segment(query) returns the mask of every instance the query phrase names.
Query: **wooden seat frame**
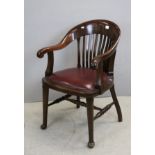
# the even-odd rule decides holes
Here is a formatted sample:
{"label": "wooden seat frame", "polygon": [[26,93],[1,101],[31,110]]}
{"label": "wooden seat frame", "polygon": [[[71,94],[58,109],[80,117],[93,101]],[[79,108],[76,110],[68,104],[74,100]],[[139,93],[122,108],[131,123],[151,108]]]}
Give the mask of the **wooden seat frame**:
{"label": "wooden seat frame", "polygon": [[[55,45],[43,48],[37,52],[37,57],[42,58],[46,53],[48,57],[48,61],[47,66],[45,73],[45,77],[49,77],[53,74],[54,56],[54,51],[62,49],[69,45],[72,41],[77,40],[77,68],[85,68],[94,69],[97,71],[97,75],[95,87],[99,92],[94,94],[82,93],[77,91],[73,93],[69,90],[64,88],[61,89],[61,85],[59,88],[54,85],[50,85],[46,83],[42,79],[43,93],[43,124],[41,125],[41,129],[46,129],[47,125],[48,106],[50,106],[60,102],[61,101],[66,100],[71,102],[77,105],[77,109],[78,107],[83,106],[87,108],[88,128],[89,136],[88,147],[93,148],[95,144],[94,139],[94,120],[100,117],[114,105],[115,105],[118,116],[118,121],[121,122],[122,120],[122,115],[118,100],[115,92],[114,85],[107,87],[102,79],[103,71],[108,75],[112,76],[114,79],[114,63],[116,51],[120,35],[120,30],[118,26],[114,22],[107,20],[97,20],[93,20],[82,23],[76,26],[69,31],[62,40],[61,42]],[[106,90],[110,90],[112,96],[113,102],[107,105],[103,108],[101,108],[94,106],[94,97],[103,94]],[[49,89],[50,88],[66,93],[66,95],[55,100],[51,103],[48,103]],[[79,100],[81,96],[86,98],[86,103]],[[72,94],[76,96],[76,99],[71,99]],[[100,111],[94,116],[94,110]],[[83,46],[80,45],[83,44]]]}

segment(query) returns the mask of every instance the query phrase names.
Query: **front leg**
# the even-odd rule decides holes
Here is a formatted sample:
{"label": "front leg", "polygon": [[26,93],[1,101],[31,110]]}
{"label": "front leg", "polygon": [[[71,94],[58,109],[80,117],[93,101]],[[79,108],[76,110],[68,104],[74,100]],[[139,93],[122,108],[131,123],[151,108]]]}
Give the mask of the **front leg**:
{"label": "front leg", "polygon": [[92,97],[88,97],[90,98],[86,98],[87,104],[87,111],[88,125],[89,139],[88,146],[89,148],[93,148],[95,146],[94,139],[94,120],[93,116],[94,118],[93,114],[94,116],[94,111],[93,102],[94,98]]}
{"label": "front leg", "polygon": [[48,86],[43,83],[43,124],[41,125],[41,129],[46,129],[47,127],[47,122],[48,108],[48,100],[49,90]]}

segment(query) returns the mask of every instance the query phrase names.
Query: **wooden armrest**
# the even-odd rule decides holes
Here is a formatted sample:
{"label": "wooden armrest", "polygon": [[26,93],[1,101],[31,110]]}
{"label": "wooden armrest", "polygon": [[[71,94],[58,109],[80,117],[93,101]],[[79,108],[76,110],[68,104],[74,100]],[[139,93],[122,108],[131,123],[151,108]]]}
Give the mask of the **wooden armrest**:
{"label": "wooden armrest", "polygon": [[61,44],[56,44],[58,45],[55,45],[47,47],[40,49],[37,53],[37,57],[42,58],[44,55],[45,54],[49,52],[54,52],[52,51],[61,49]]}
{"label": "wooden armrest", "polygon": [[64,48],[73,40],[71,35],[69,34],[67,34],[62,40],[61,42],[55,45],[47,47],[40,49],[37,53],[37,57],[42,58],[44,55],[45,54],[49,52],[54,52],[52,51],[63,49]]}

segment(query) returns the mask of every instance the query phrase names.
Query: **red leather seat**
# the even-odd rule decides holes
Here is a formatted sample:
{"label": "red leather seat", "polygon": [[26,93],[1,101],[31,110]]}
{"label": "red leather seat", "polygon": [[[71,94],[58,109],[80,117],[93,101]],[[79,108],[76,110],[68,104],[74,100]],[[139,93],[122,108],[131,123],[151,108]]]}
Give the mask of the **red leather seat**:
{"label": "red leather seat", "polygon": [[[52,88],[54,83],[54,88],[62,91],[67,88],[69,90],[74,93],[74,92],[79,91],[80,91],[81,94],[87,93],[88,94],[94,94],[98,93],[99,90],[95,88],[96,76],[96,70],[85,68],[69,68],[71,69],[67,69],[60,71],[58,71],[54,73],[50,76],[43,78],[44,82],[48,84],[49,84]],[[105,73],[103,73],[103,78],[105,89],[105,91],[107,87],[108,88],[113,85],[113,80],[111,76],[109,76]]]}

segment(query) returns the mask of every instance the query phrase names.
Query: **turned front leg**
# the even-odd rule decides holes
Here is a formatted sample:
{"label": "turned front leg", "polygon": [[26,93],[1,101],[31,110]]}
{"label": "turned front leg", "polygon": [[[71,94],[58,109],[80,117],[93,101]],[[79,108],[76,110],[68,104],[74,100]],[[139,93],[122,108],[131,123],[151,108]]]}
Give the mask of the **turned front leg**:
{"label": "turned front leg", "polygon": [[41,129],[46,129],[47,125],[47,121],[48,109],[48,100],[49,90],[48,86],[43,83],[43,124],[41,125]]}
{"label": "turned front leg", "polygon": [[93,148],[95,146],[94,139],[94,117],[93,119],[94,115],[94,111],[93,102],[94,98],[92,97],[88,97],[90,98],[86,98],[87,104],[87,113],[88,123],[88,127],[89,139],[88,146],[89,148]]}

